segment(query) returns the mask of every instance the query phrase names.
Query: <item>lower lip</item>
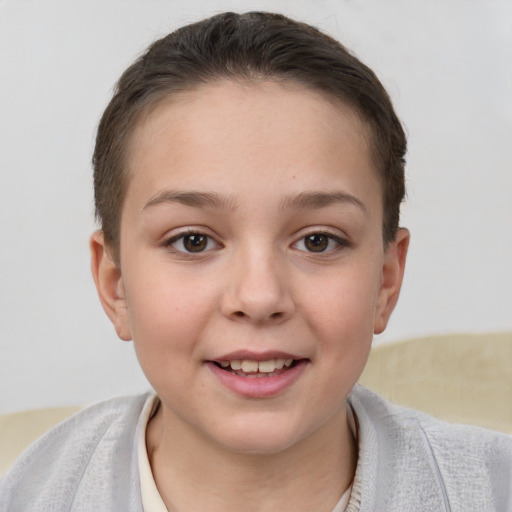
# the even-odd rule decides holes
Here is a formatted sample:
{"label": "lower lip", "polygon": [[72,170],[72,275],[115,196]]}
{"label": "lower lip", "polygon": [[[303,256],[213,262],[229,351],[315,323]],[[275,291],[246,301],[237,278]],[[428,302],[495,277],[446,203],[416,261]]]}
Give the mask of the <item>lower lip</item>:
{"label": "lower lip", "polygon": [[250,398],[268,398],[280,394],[292,385],[298,379],[305,369],[307,365],[307,360],[302,360],[297,362],[294,366],[280,374],[270,377],[243,377],[222,369],[215,364],[211,362],[206,363],[208,367],[227,389],[235,393]]}

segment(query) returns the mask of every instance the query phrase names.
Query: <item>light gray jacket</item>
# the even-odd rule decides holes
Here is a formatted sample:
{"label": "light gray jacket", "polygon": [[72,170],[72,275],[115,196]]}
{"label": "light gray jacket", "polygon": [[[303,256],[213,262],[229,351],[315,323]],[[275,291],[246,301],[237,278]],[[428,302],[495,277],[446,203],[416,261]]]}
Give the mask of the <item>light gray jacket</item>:
{"label": "light gray jacket", "polygon": [[[366,389],[356,386],[348,398],[359,423],[359,456],[352,494],[347,511],[352,512],[512,512],[512,437],[474,427],[449,425],[417,412],[392,405]],[[141,411],[147,396],[114,399],[84,410],[56,427],[31,446],[14,465],[0,483],[0,512],[142,512],[138,467],[136,430]]]}

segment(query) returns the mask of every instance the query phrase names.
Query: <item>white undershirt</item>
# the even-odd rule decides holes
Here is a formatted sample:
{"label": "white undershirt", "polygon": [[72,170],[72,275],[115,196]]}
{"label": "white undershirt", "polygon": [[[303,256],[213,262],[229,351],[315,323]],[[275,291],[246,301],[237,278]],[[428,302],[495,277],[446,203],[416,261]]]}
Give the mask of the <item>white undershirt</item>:
{"label": "white undershirt", "polygon": [[[146,429],[149,421],[159,404],[159,400],[157,395],[153,395],[148,397],[143,408],[139,421],[138,430],[138,458],[141,490],[142,504],[144,512],[168,512],[168,511],[157,489],[152,473],[147,453],[146,440]],[[336,505],[332,512],[344,512],[349,501],[352,485],[350,485]],[[356,431],[356,427],[351,408],[348,406],[349,418],[349,424],[354,435]]]}
{"label": "white undershirt", "polygon": [[139,420],[138,433],[138,457],[142,502],[144,512],[168,512],[166,507],[159,493],[154,480],[151,469],[147,453],[146,440],[146,431],[147,425],[155,410],[159,403],[159,399],[157,395],[151,395],[146,401]]}

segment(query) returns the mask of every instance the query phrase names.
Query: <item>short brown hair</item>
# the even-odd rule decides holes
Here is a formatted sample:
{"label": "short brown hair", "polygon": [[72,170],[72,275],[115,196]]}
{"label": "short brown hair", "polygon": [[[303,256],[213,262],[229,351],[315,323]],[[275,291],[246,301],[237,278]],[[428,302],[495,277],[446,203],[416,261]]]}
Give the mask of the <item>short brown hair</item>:
{"label": "short brown hair", "polygon": [[263,12],[238,14],[227,12],[183,27],[157,41],[123,73],[117,84],[114,94],[100,121],[93,158],[96,217],[100,223],[106,241],[114,252],[118,253],[121,212],[127,185],[124,159],[129,136],[143,113],[159,101],[173,94],[224,78],[239,80],[275,80],[296,82],[352,107],[369,129],[369,145],[383,185],[383,238],[386,243],[393,240],[398,229],[400,206],[405,194],[404,174],[406,137],[386,91],[373,72],[337,41],[305,23],[297,22],[282,15]]}

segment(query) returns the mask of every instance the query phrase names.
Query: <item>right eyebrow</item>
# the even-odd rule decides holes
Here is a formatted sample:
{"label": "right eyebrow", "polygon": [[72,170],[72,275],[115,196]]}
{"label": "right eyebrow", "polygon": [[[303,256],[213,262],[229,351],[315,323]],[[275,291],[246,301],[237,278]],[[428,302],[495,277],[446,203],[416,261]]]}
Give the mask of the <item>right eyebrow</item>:
{"label": "right eyebrow", "polygon": [[234,199],[230,197],[211,192],[185,191],[165,190],[158,193],[154,196],[144,205],[143,210],[165,203],[179,203],[188,206],[203,208],[209,208],[229,210],[234,210],[236,206]]}

